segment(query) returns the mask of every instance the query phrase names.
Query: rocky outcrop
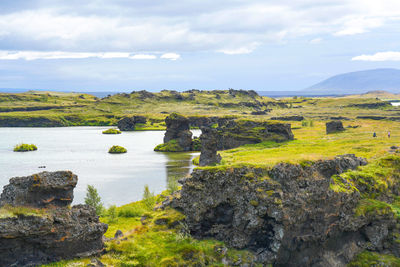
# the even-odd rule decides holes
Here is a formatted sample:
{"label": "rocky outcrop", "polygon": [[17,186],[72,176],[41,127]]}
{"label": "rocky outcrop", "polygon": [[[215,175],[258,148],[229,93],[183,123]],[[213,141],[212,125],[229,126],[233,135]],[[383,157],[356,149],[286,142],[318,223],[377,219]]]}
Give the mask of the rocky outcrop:
{"label": "rocky outcrop", "polygon": [[291,125],[289,124],[265,122],[259,122],[248,120],[237,120],[230,118],[218,118],[218,126],[215,130],[208,127],[201,127],[202,133],[200,137],[202,144],[200,159],[200,166],[211,165],[217,163],[221,160],[220,156],[215,152],[218,150],[223,150],[235,148],[247,144],[254,144],[266,141],[271,141],[280,142],[289,140],[293,140],[294,136],[291,130]]}
{"label": "rocky outcrop", "polygon": [[67,126],[65,123],[58,118],[46,117],[42,116],[38,116],[32,117],[34,116],[0,116],[0,127],[58,127]]}
{"label": "rocky outcrop", "polygon": [[230,120],[222,119],[218,121],[217,134],[217,149],[222,150],[234,148],[246,144],[253,144],[265,141],[273,141],[280,142],[289,140],[293,140],[294,136],[291,130],[291,125],[289,124],[266,122],[260,122],[248,120]]}
{"label": "rocky outcrop", "polygon": [[331,121],[326,123],[326,133],[328,134],[338,132],[344,131],[346,129],[343,127],[343,123],[340,121]]}
{"label": "rocky outcrop", "polygon": [[145,124],[147,122],[146,117],[142,116],[134,116],[132,117],[127,117],[120,120],[117,124],[118,128],[122,131],[134,131],[137,123]]}
{"label": "rocky outcrop", "polygon": [[355,216],[354,211],[361,197],[362,188],[347,192],[340,190],[333,190],[334,179],[340,179],[342,173],[366,164],[366,160],[352,155],[343,155],[330,160],[323,160],[296,165],[285,163],[281,163],[270,169],[243,167],[215,167],[215,169],[195,169],[190,178],[184,179],[182,188],[178,197],[173,200],[171,205],[185,214],[187,224],[192,235],[199,238],[216,238],[235,248],[252,250],[257,257],[258,262],[275,266],[344,266],[357,254],[366,248],[377,249],[389,248],[385,241],[396,226],[396,221],[392,214],[377,213],[379,217]]}
{"label": "rocky outcrop", "polygon": [[0,215],[0,266],[37,266],[45,263],[78,257],[86,257],[101,253],[103,249],[103,242],[102,238],[107,229],[107,225],[100,222],[94,208],[84,205],[76,205],[71,208],[67,207],[72,201],[73,195],[72,191],[77,181],[77,176],[67,171],[63,172],[43,172],[32,176],[12,178],[9,185],[5,186],[1,196]]}
{"label": "rocky outcrop", "polygon": [[202,135],[200,136],[201,144],[201,152],[199,161],[199,165],[202,166],[212,165],[220,162],[221,161],[221,157],[217,152],[218,143],[217,145],[218,135],[218,133],[216,129],[214,129],[206,127],[202,127],[201,129],[202,131]]}
{"label": "rocky outcrop", "polygon": [[271,120],[275,120],[288,121],[303,121],[304,119],[304,117],[302,116],[294,115],[292,116],[286,116],[276,117],[272,117]]}
{"label": "rocky outcrop", "polygon": [[[167,147],[172,141],[174,150],[174,152],[181,151],[190,151],[192,148],[192,133],[189,129],[189,119],[183,116],[176,113],[173,113],[166,117],[165,121],[167,129],[164,138],[164,143]],[[160,149],[159,149],[159,151],[164,151]]]}
{"label": "rocky outcrop", "polygon": [[9,184],[5,186],[0,197],[0,206],[6,205],[8,204],[14,206],[28,206],[41,208],[53,205],[63,207],[70,205],[73,199],[73,190],[77,183],[77,176],[69,171],[60,171],[56,172],[43,172],[25,177],[19,177],[11,178]]}
{"label": "rocky outcrop", "polygon": [[189,118],[188,116],[190,127],[197,127],[199,128],[204,126],[208,126],[208,127],[218,122],[218,117],[214,117],[196,116],[190,116]]}

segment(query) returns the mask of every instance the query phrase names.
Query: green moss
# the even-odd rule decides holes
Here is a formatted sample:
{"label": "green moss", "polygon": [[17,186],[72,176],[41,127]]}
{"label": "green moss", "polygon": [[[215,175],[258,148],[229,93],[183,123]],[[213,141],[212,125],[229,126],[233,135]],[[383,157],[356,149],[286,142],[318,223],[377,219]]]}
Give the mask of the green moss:
{"label": "green moss", "polygon": [[363,199],[361,200],[360,200],[357,207],[355,211],[355,216],[385,215],[388,214],[395,214],[395,211],[390,204],[382,201],[380,201],[373,199]]}
{"label": "green moss", "polygon": [[47,215],[47,210],[45,209],[38,209],[29,207],[17,206],[5,205],[0,208],[0,219],[12,217],[17,217],[22,215],[25,216],[36,216],[43,217]]}
{"label": "green moss", "polygon": [[127,149],[121,146],[115,145],[113,146],[109,149],[108,153],[115,154],[127,153]]}
{"label": "green moss", "polygon": [[185,150],[178,144],[177,140],[174,139],[166,143],[158,145],[154,148],[154,151],[163,152],[182,152]]}
{"label": "green moss", "polygon": [[20,145],[16,145],[13,150],[15,152],[20,152],[35,151],[37,150],[37,146],[33,144],[18,144]]}
{"label": "green moss", "polygon": [[105,130],[101,133],[106,134],[122,134],[120,133],[122,132],[117,129],[109,129]]}
{"label": "green moss", "polygon": [[257,207],[259,204],[260,203],[256,200],[250,200],[250,204],[255,207]]}
{"label": "green moss", "polygon": [[400,265],[400,258],[398,258],[392,255],[375,253],[375,252],[364,251],[356,256],[347,266],[350,267],[360,267],[381,266],[386,266],[399,267]]}

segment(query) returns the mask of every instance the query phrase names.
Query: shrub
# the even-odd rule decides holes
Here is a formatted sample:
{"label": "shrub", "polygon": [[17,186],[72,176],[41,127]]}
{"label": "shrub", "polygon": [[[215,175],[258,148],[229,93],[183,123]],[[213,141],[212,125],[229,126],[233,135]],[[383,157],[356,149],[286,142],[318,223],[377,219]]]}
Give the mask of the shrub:
{"label": "shrub", "polygon": [[145,185],[144,189],[143,200],[144,203],[146,207],[150,210],[152,210],[154,208],[156,201],[154,194],[155,193],[150,192],[148,185]]}
{"label": "shrub", "polygon": [[192,143],[192,150],[195,151],[200,151],[201,149],[201,142],[200,138],[193,138]]}
{"label": "shrub", "polygon": [[121,207],[118,213],[118,216],[127,218],[140,217],[145,213],[145,209],[141,208],[143,207],[135,206],[124,206],[126,207]]}
{"label": "shrub", "polygon": [[104,209],[102,202],[101,204],[101,199],[95,187],[91,185],[88,185],[85,199],[85,204],[86,204],[96,209],[96,213],[99,217],[102,213]]}
{"label": "shrub", "polygon": [[106,130],[105,130],[101,133],[106,134],[121,134],[121,131],[117,129],[108,129]]}
{"label": "shrub", "polygon": [[22,152],[33,151],[37,150],[37,146],[33,144],[19,144],[14,147],[14,152]]}
{"label": "shrub", "polygon": [[127,149],[123,147],[116,145],[112,146],[109,150],[108,153],[114,154],[125,153],[127,152]]}

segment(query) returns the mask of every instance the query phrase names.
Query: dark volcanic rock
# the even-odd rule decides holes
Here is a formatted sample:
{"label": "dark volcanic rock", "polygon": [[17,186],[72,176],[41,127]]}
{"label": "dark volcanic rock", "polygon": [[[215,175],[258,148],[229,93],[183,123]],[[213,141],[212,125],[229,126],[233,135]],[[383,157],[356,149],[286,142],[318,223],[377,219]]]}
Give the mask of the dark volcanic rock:
{"label": "dark volcanic rock", "polygon": [[127,117],[120,120],[117,125],[120,130],[123,131],[134,131],[135,129],[136,124],[140,123],[144,124],[147,122],[146,117],[142,116],[135,116],[131,117]]}
{"label": "dark volcanic rock", "polygon": [[4,187],[3,191],[0,197],[0,206],[8,204],[15,206],[45,207],[50,205],[63,206],[67,206],[71,204],[73,199],[73,190],[77,183],[77,176],[69,171],[60,171],[56,172],[43,172],[25,177],[17,177],[10,179],[10,183]]}
{"label": "dark volcanic rock", "polygon": [[326,123],[326,133],[328,134],[343,131],[345,130],[341,121],[331,121]]}
{"label": "dark volcanic rock", "polygon": [[192,142],[192,134],[189,129],[189,119],[181,115],[173,113],[165,119],[165,121],[167,128],[164,138],[164,143],[168,143],[172,140],[177,140],[178,143],[183,150],[184,151],[190,151]]}
{"label": "dark volcanic rock", "polygon": [[201,142],[201,152],[199,161],[199,165],[202,166],[212,165],[220,162],[221,161],[221,157],[218,153],[217,155],[217,150],[218,144],[217,146],[218,138],[218,133],[216,129],[214,129],[206,127],[201,128],[202,132],[201,137],[200,136]]}
{"label": "dark volcanic rock", "polygon": [[216,152],[218,150],[224,150],[233,148],[248,144],[254,144],[266,141],[271,141],[280,142],[288,140],[293,140],[294,136],[291,130],[291,125],[289,124],[263,122],[259,122],[247,120],[235,120],[231,118],[218,118],[218,126],[215,130],[208,127],[201,127],[202,133],[200,137],[202,144],[200,159],[200,166],[211,165],[220,162],[221,158]]}
{"label": "dark volcanic rock", "polygon": [[199,128],[203,126],[210,126],[218,121],[218,117],[213,117],[195,116],[190,116],[192,117],[188,117],[189,121],[190,127],[199,127]]}
{"label": "dark volcanic rock", "polygon": [[370,103],[352,104],[347,107],[351,107],[362,108],[370,109],[374,109],[386,107],[390,107],[392,106],[390,102],[382,101],[380,102]]}
{"label": "dark volcanic rock", "polygon": [[[101,253],[104,246],[102,238],[107,229],[107,225],[100,222],[94,208],[86,205],[77,205],[70,208],[65,206],[72,202],[72,190],[76,184],[78,178],[70,172],[44,172],[32,176],[12,178],[9,185],[5,186],[1,199],[2,211],[10,210],[10,215],[6,214],[0,217],[0,266],[37,266],[45,263],[78,257],[87,257]],[[46,207],[46,209],[38,209],[31,211],[29,207]],[[15,216],[12,211],[18,211]]]}
{"label": "dark volcanic rock", "polygon": [[275,120],[288,121],[303,121],[304,119],[304,117],[302,116],[295,115],[293,116],[286,116],[276,117],[272,117],[271,120]]}
{"label": "dark volcanic rock", "polygon": [[367,119],[378,120],[382,120],[388,118],[384,116],[378,116],[368,115],[366,116],[358,116],[355,118],[360,119]]}
{"label": "dark volcanic rock", "polygon": [[343,193],[331,190],[332,175],[339,175],[345,171],[366,164],[366,160],[352,155],[343,155],[331,160],[319,161],[304,166],[281,163],[269,170],[265,169],[244,167],[223,169],[200,169],[194,170],[191,177],[184,180],[179,198],[173,199],[171,205],[183,212],[192,235],[201,238],[212,237],[226,242],[230,247],[253,250],[259,262],[265,264],[271,263],[275,266],[344,266],[368,245],[375,248],[381,246],[388,235],[386,229],[394,229],[396,221],[388,215],[375,224],[371,224],[371,218],[354,216],[354,210],[360,198],[360,192]]}

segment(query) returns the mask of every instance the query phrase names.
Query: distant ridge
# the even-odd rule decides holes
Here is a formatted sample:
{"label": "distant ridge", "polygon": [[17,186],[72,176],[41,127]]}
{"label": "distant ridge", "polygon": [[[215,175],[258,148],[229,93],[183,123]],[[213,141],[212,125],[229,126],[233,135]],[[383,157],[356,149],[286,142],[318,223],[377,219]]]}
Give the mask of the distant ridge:
{"label": "distant ridge", "polygon": [[347,94],[360,94],[372,91],[385,91],[393,93],[400,93],[400,70],[387,68],[385,69],[377,69],[361,71],[346,73],[334,76],[303,90],[303,92],[319,94],[334,94],[338,95]]}

